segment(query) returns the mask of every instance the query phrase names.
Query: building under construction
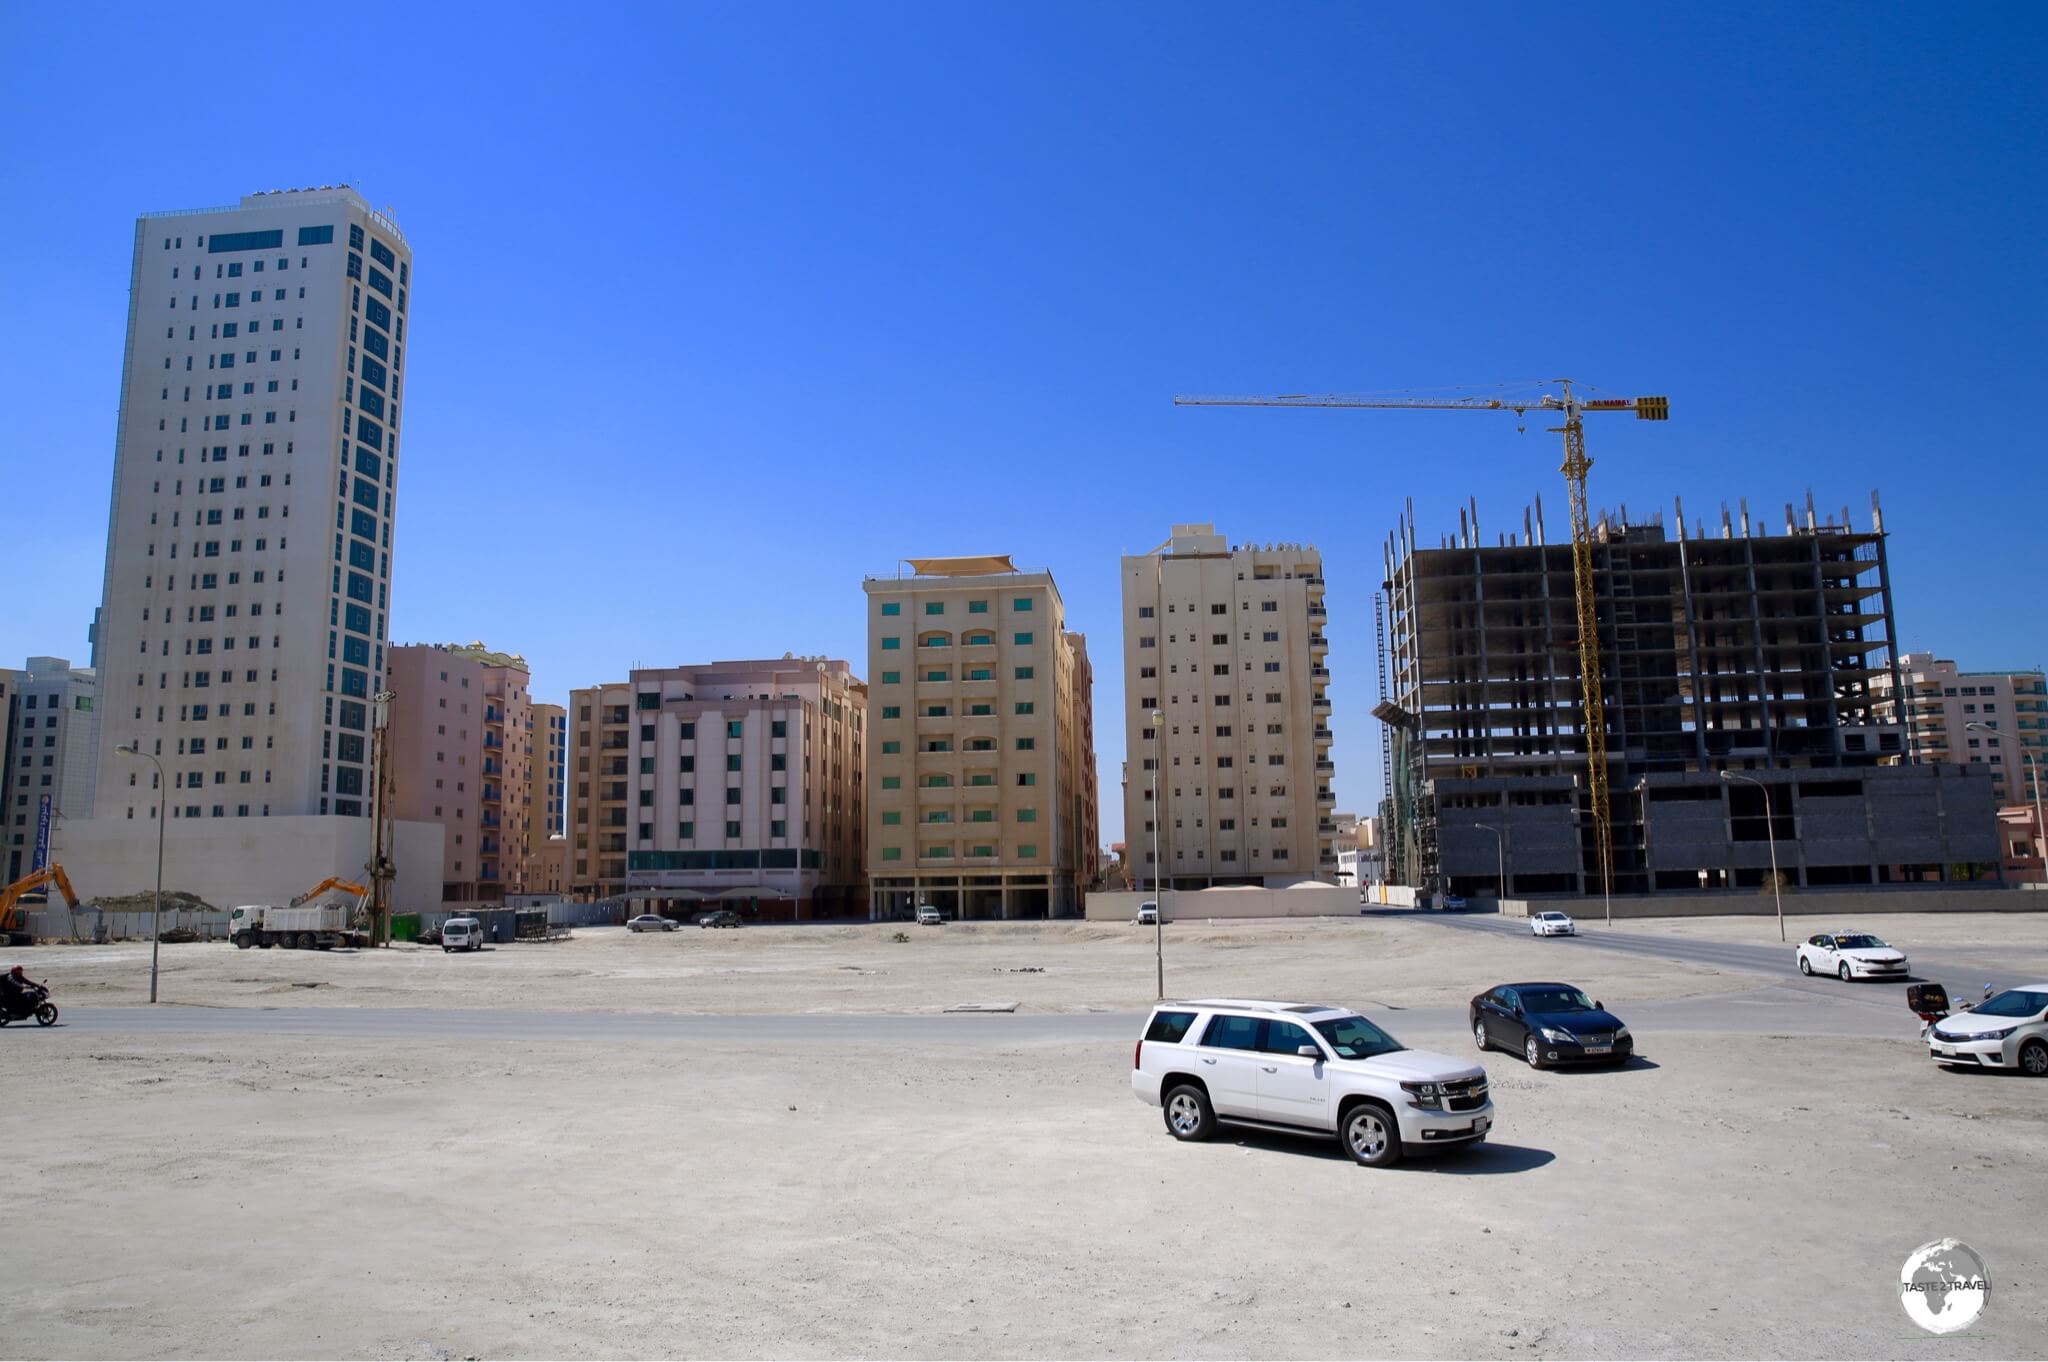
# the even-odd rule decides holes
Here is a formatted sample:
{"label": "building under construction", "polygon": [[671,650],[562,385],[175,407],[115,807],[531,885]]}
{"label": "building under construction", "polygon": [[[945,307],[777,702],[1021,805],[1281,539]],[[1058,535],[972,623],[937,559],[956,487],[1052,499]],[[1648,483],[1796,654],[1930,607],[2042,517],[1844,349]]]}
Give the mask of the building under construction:
{"label": "building under construction", "polygon": [[[1869,529],[1816,516],[1809,494],[1802,518],[1787,504],[1782,534],[1722,510],[1716,532],[1661,521],[1600,513],[1591,530],[1616,894],[1765,885],[1774,849],[1786,885],[1856,885],[1945,879],[1998,856],[1990,780],[1953,765],[1915,764],[1906,731],[1880,712],[1875,680],[1895,671],[1893,611],[1881,511],[1873,495]],[[1385,579],[1379,609],[1382,738],[1389,879],[1429,889],[1494,894],[1601,894],[1603,874],[1587,776],[1587,743],[1571,544],[1547,544],[1540,500],[1514,531],[1484,547],[1475,503],[1436,548],[1417,547],[1411,508],[1385,546]]]}

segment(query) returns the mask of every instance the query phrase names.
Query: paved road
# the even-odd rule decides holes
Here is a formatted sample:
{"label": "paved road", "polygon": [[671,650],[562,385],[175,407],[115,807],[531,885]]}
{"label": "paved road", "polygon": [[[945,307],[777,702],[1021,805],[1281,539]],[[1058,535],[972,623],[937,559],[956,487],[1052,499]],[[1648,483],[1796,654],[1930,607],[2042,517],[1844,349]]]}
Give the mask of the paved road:
{"label": "paved road", "polygon": [[[1556,955],[1547,955],[1534,977],[1569,977],[1569,965],[1554,962],[1576,948],[1590,948],[1655,957],[1771,976],[1792,988],[1832,996],[1881,997],[1885,1007],[1904,1010],[1904,982],[1858,981],[1844,986],[1839,980],[1800,977],[1794,964],[1794,945],[1817,928],[1790,928],[1791,944],[1766,946],[1711,941],[1675,935],[1605,929],[1579,921],[1577,938],[1533,939],[1525,920],[1484,914],[1413,912],[1406,916],[1452,929],[1514,936],[1546,952],[1561,947]],[[1999,989],[2048,979],[2048,953],[2022,950],[2004,953],[2001,960],[1988,960],[1978,953],[1916,950],[1909,953],[1913,979],[1944,983],[1952,996],[1975,997],[1986,982]]]}
{"label": "paved road", "polygon": [[[102,1034],[189,1034],[234,1037],[281,1035],[376,1039],[557,1040],[577,1043],[686,1042],[841,1045],[888,1044],[935,1045],[1124,1044],[1134,1038],[1142,1018],[1136,1013],[1098,1013],[958,1015],[844,1014],[728,1016],[605,1012],[567,1013],[442,1009],[266,1008],[193,1007],[167,1004],[156,1007],[67,1008],[58,1030]],[[1621,1010],[1646,1045],[1657,1032],[1765,1035],[1915,1037],[1918,1024],[1902,1005],[1870,994],[1837,996],[1781,984],[1744,994],[1633,1003]],[[1366,1012],[1399,1037],[1463,1031],[1468,1019],[1463,1006],[1402,1009],[1367,1006]],[[15,1039],[16,1027],[0,1031],[0,1045]]]}

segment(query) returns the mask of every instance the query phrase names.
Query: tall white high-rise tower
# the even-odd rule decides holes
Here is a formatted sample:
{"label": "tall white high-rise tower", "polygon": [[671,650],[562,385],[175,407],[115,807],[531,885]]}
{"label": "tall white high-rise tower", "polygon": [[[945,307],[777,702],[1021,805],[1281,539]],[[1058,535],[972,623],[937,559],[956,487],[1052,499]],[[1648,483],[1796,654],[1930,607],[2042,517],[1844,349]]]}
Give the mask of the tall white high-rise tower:
{"label": "tall white high-rise tower", "polygon": [[115,750],[131,741],[162,762],[172,819],[369,814],[370,702],[384,684],[395,497],[412,254],[396,224],[346,186],[254,193],[232,207],[146,214],[137,220],[98,653],[101,659],[97,818],[139,821],[156,817],[153,767]]}

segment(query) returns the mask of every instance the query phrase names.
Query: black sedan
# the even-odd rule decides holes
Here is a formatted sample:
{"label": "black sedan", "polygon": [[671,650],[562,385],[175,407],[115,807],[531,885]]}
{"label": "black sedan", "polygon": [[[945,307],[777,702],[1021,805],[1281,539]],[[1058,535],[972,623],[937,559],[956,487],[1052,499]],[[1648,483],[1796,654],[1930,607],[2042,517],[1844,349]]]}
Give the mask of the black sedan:
{"label": "black sedan", "polygon": [[1474,1040],[1480,1051],[1498,1048],[1519,1052],[1532,1069],[1567,1063],[1626,1063],[1633,1054],[1633,1040],[1626,1025],[1579,989],[1559,982],[1533,982],[1501,985],[1473,998],[1469,1007]]}
{"label": "black sedan", "polygon": [[744,921],[737,912],[730,910],[716,910],[698,914],[695,920],[700,928],[739,928]]}

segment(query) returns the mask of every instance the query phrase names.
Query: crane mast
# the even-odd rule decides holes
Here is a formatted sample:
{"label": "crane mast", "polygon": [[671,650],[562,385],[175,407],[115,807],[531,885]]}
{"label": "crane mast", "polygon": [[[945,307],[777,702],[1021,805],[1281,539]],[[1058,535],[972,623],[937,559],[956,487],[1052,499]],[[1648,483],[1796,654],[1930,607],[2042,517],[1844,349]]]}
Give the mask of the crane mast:
{"label": "crane mast", "polygon": [[1561,412],[1564,424],[1548,429],[1563,436],[1564,458],[1560,469],[1567,483],[1572,526],[1572,554],[1588,790],[1595,831],[1596,860],[1611,919],[1613,855],[1604,703],[1598,632],[1596,589],[1587,496],[1587,475],[1593,463],[1585,453],[1583,413],[1626,410],[1642,420],[1668,420],[1669,400],[1664,396],[1587,399],[1574,394],[1569,380],[1559,379],[1560,393],[1528,397],[1471,396],[1461,397],[1357,397],[1296,394],[1266,397],[1174,397],[1176,406],[1326,407],[1380,409],[1512,411],[1519,416],[1529,410]]}

